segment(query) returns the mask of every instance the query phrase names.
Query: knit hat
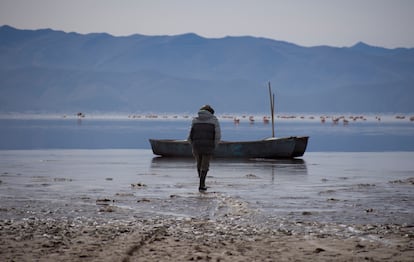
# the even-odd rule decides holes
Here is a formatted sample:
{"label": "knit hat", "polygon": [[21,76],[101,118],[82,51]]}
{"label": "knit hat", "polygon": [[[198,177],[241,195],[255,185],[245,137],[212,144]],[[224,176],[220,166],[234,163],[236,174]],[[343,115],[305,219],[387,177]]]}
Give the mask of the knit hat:
{"label": "knit hat", "polygon": [[200,110],[204,110],[208,111],[212,114],[214,114],[215,111],[214,110],[210,105],[205,105],[201,107]]}

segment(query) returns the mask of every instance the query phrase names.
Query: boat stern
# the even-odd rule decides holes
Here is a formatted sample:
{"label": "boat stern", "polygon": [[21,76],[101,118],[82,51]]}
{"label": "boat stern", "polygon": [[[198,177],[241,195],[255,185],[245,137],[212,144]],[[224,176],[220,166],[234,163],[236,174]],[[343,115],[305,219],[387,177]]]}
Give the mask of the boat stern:
{"label": "boat stern", "polygon": [[299,157],[303,156],[306,150],[309,138],[309,136],[303,136],[301,137],[295,137],[295,147],[293,152],[292,153],[292,158]]}

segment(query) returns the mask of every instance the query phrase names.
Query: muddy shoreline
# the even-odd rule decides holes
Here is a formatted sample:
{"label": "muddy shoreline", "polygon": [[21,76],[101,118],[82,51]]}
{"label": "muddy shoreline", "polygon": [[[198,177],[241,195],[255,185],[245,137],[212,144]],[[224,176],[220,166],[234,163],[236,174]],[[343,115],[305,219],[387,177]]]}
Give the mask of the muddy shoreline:
{"label": "muddy shoreline", "polygon": [[222,210],[214,219],[166,216],[144,217],[130,214],[121,208],[103,208],[97,205],[95,214],[89,212],[89,216],[84,216],[80,213],[68,217],[51,211],[34,213],[27,209],[1,209],[2,217],[20,217],[15,219],[0,219],[0,255],[4,261],[169,261],[330,261],[412,261],[414,254],[414,225],[377,224],[349,225],[331,223],[327,224],[301,221],[291,222],[279,218],[263,217],[254,210],[250,210],[239,201],[227,201],[227,206],[222,206]]}

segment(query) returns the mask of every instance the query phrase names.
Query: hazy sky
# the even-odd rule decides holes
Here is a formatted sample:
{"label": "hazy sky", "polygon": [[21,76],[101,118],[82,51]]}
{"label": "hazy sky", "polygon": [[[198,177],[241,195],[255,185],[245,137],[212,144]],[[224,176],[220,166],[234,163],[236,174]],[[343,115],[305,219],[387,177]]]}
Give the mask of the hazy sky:
{"label": "hazy sky", "polygon": [[94,32],[106,32],[116,36],[136,34],[155,35],[172,35],[193,32],[205,37],[215,37],[249,35],[282,40],[305,46],[325,45],[336,46],[350,46],[360,41],[373,45],[391,48],[400,47],[414,47],[414,0],[252,0],[93,0],[0,0],[0,26],[5,24],[22,29],[30,29],[49,28],[71,32],[87,33]]}

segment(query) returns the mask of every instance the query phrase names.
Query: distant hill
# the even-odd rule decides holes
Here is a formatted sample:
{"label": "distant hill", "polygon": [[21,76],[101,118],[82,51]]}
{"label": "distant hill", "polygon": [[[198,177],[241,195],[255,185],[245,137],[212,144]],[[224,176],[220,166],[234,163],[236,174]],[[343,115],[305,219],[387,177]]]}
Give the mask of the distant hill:
{"label": "distant hill", "polygon": [[192,112],[205,103],[211,103],[218,112],[267,112],[269,108],[267,82],[271,82],[276,95],[277,111],[293,112],[414,112],[414,48],[387,49],[359,43],[351,47],[340,48],[327,46],[303,47],[285,42],[253,37],[228,37],[217,39],[204,38],[194,34],[170,36],[157,36],[133,35],[125,37],[115,37],[104,33],[88,34],[67,33],[48,29],[36,30],[21,30],[3,25],[0,29],[0,111],[82,111],[165,112]]}

